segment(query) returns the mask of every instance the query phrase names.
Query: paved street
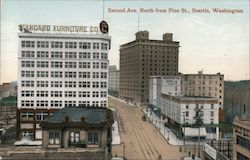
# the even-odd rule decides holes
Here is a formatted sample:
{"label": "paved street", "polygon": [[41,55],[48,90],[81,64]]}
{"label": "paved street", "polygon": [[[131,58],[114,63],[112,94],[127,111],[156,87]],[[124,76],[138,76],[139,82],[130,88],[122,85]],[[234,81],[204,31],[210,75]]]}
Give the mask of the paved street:
{"label": "paved street", "polygon": [[117,155],[123,157],[125,152],[125,158],[129,160],[135,159],[137,160],[141,159],[143,160],[150,159],[154,160],[159,158],[160,155],[163,160],[178,160],[185,155],[180,152],[178,147],[176,146],[169,145],[159,132],[153,125],[150,121],[143,121],[141,120],[143,113],[140,108],[126,104],[122,102],[109,98],[109,106],[116,107],[119,124],[119,126],[122,145],[114,145],[112,149],[113,156]]}

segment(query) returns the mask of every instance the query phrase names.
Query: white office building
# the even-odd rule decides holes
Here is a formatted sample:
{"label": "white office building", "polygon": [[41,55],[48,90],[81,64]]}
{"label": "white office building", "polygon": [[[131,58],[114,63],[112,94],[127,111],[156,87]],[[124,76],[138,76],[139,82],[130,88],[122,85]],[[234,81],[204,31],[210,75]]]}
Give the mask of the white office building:
{"label": "white office building", "polygon": [[[219,130],[217,125],[219,124],[219,107],[220,107],[218,99],[213,97],[197,96],[183,96],[181,92],[181,76],[153,76],[150,78],[149,89],[149,95],[150,105],[155,111],[158,110],[161,115],[169,125],[173,132],[177,134],[178,137],[181,137],[182,133],[187,138],[198,137],[198,129],[192,128],[195,123],[195,119],[194,118],[198,109],[202,110],[201,111],[201,115],[204,124],[201,128],[200,136],[209,139],[218,139],[219,134]],[[185,134],[184,131],[184,126],[185,128]]]}
{"label": "white office building", "polygon": [[38,140],[42,139],[42,132],[39,124],[48,116],[53,115],[53,112],[66,106],[86,106],[105,107],[107,106],[108,82],[108,68],[109,64],[108,57],[108,51],[110,48],[110,43],[111,37],[107,34],[103,34],[99,32],[83,33],[73,33],[69,32],[65,33],[58,32],[22,32],[18,34],[19,39],[18,62],[18,109],[17,113],[18,117],[18,126],[17,139],[27,138],[33,140]]}

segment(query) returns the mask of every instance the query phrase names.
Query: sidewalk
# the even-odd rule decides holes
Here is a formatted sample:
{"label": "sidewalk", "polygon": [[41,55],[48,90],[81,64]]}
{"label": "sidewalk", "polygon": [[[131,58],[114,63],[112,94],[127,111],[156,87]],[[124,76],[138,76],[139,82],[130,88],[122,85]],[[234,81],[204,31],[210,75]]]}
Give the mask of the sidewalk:
{"label": "sidewalk", "polygon": [[[148,118],[159,131],[162,135],[168,142],[168,143],[172,145],[176,145],[179,146],[184,145],[183,140],[184,139],[178,139],[174,133],[168,128],[164,126],[163,120],[162,120],[156,116],[154,112],[153,112],[148,108],[143,108],[143,111]],[[185,144],[188,145],[193,145],[196,143],[193,141],[187,141],[186,139]]]}

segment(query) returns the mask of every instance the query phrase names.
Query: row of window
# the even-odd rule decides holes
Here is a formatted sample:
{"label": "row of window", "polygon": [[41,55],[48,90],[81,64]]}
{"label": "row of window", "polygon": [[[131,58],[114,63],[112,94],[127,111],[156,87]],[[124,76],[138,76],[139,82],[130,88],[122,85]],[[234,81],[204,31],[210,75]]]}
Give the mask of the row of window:
{"label": "row of window", "polygon": [[[63,91],[50,91],[50,94],[49,93],[49,91],[36,91],[36,93],[35,95],[35,91],[31,91],[30,90],[26,91],[21,91],[21,96],[24,97],[34,97],[36,95],[36,97],[48,97],[48,95],[50,95],[50,97],[63,97]],[[91,97],[90,91],[64,91],[64,97]],[[96,91],[92,91],[92,97],[107,97],[107,92],[105,91],[99,91],[101,92]],[[92,88],[96,88],[98,87],[94,87]]]}
{"label": "row of window", "polygon": [[92,43],[88,42],[68,42],[54,41],[48,42],[50,41],[21,41],[21,47],[24,48],[35,48],[35,45],[38,48],[50,48],[48,47],[55,48],[61,48],[78,49],[76,48],[83,49],[97,49],[108,50],[108,44],[106,43],[100,43],[96,42]]}
{"label": "row of window", "polygon": [[[36,101],[36,103],[35,105],[35,101],[29,100],[22,100],[21,102],[21,106],[24,107],[35,107],[33,106],[40,107],[49,107],[47,106],[54,107],[62,107],[63,103],[63,101],[50,101],[50,105],[49,102],[49,101],[44,100]],[[106,107],[107,103],[106,101],[82,101],[78,101],[78,106],[82,106],[91,107],[89,106],[98,107]],[[77,101],[64,101],[64,106],[77,106]],[[92,102],[92,104],[90,103]]]}
{"label": "row of window", "polygon": [[[65,81],[64,83],[64,87],[68,87],[73,88],[77,87],[84,88],[90,88],[92,84],[93,89],[94,88],[107,88],[107,82],[96,82],[80,81],[79,82],[73,81]],[[35,87],[35,85],[34,81],[21,81],[21,86],[24,87]],[[36,87],[49,87],[49,81],[36,81]],[[63,87],[63,82],[61,81],[51,81],[50,83],[50,87]],[[96,77],[98,75],[97,73]],[[89,78],[91,77],[86,77]]]}
{"label": "row of window", "polygon": [[108,54],[106,53],[92,52],[94,53],[88,52],[70,52],[52,51],[51,52],[45,51],[37,51],[35,55],[35,52],[36,51],[22,51],[21,54],[22,57],[25,58],[35,58],[35,56],[38,58],[58,58],[63,59],[61,58],[72,59],[78,59],[76,58],[83,59],[102,59],[108,59]]}
{"label": "row of window", "polygon": [[[91,72],[64,72],[64,76],[63,77],[63,72],[59,71],[51,71],[50,73],[50,77],[53,78],[63,78],[61,77],[68,78],[91,78],[90,73]],[[102,78],[106,79],[107,77],[107,72],[92,72],[92,78]],[[49,72],[47,71],[36,71],[36,77],[41,78],[45,78],[49,77]],[[21,73],[21,77],[35,77],[35,71],[22,71]],[[77,75],[78,73],[78,77]]]}
{"label": "row of window", "polygon": [[[57,61],[52,61],[50,66],[48,61],[37,61],[35,66],[35,61],[21,61],[21,66],[24,67],[30,67],[47,68],[49,67],[54,68],[63,68],[63,62]],[[64,68],[91,68],[91,62],[64,62]],[[92,62],[92,68],[95,69],[99,69],[99,68],[103,69],[107,69],[107,63],[105,62]]]}
{"label": "row of window", "polygon": [[[49,144],[54,144],[59,145],[61,142],[61,138],[62,138],[59,132],[49,132]],[[88,131],[88,136],[87,140],[88,138],[87,144],[92,145],[90,144],[95,144],[95,145],[99,144],[99,134],[98,132],[94,132]],[[70,132],[69,135],[69,144],[73,144],[80,143],[80,132],[78,131],[73,131],[75,132]]]}

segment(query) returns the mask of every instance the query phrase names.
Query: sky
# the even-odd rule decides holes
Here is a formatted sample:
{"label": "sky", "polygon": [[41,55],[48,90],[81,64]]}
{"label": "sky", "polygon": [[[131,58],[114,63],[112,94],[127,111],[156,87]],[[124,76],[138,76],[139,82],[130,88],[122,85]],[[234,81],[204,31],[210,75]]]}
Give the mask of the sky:
{"label": "sky", "polygon": [[[201,70],[206,74],[214,74],[218,72],[224,75],[225,80],[242,80],[249,79],[250,70],[249,35],[250,24],[249,5],[249,0],[145,0],[137,1],[133,0],[104,0],[94,0],[90,1],[82,0],[1,0],[1,53],[0,70],[1,72],[0,83],[17,80],[18,44],[18,24],[37,24],[87,26],[99,26],[100,21],[103,20],[103,7],[104,9],[104,19],[109,25],[109,34],[111,37],[111,49],[109,52],[109,59],[110,65],[116,65],[119,69],[119,45],[135,40],[135,34],[138,30],[145,30],[149,31],[149,38],[161,40],[164,33],[173,33],[173,41],[180,41],[179,56],[179,72],[186,74],[191,73],[196,73]],[[180,10],[183,8],[191,13],[139,13],[140,8],[151,9],[167,9],[171,8]],[[136,9],[138,13],[111,13],[107,11],[110,9],[125,9],[125,10],[132,9]],[[214,13],[213,8],[234,10],[235,9],[243,11],[243,13]],[[211,13],[192,13],[193,8],[198,9],[207,9]]]}

